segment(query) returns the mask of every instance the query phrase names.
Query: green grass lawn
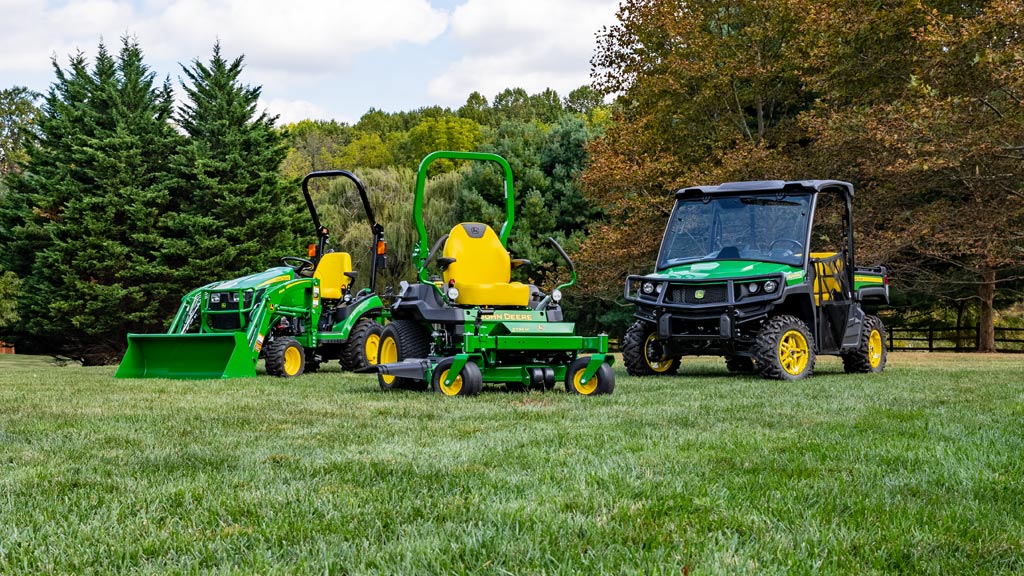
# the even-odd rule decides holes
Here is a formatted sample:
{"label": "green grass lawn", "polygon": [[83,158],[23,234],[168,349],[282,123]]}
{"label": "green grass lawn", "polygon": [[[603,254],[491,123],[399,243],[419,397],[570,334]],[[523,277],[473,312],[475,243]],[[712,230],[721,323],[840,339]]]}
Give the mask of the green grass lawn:
{"label": "green grass lawn", "polygon": [[1024,356],[892,354],[885,374],[846,376],[837,360],[821,358],[815,378],[788,384],[728,375],[720,359],[689,360],[676,378],[631,379],[617,366],[617,391],[610,397],[581,398],[559,393],[510,394],[494,390],[466,400],[413,392],[381,393],[373,376],[327,371],[290,380],[267,377],[225,381],[114,380],[114,368],[59,367],[43,358],[0,356],[0,574],[141,572],[585,574],[1022,573],[1024,564]]}

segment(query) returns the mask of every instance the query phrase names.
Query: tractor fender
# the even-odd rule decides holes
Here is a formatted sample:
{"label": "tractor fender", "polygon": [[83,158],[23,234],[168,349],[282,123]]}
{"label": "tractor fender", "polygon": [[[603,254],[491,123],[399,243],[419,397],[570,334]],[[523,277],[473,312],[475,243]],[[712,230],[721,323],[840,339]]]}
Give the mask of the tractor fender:
{"label": "tractor fender", "polygon": [[335,321],[329,333],[339,339],[347,339],[352,328],[362,317],[375,317],[380,316],[384,308],[384,304],[379,296],[372,294],[363,297],[350,304],[335,311]]}

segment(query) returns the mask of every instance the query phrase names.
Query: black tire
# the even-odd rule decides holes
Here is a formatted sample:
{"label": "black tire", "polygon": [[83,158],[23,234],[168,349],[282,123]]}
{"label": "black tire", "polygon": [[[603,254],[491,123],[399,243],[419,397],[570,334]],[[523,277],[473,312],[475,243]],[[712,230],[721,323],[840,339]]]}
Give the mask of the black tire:
{"label": "black tire", "polygon": [[358,320],[349,333],[349,337],[341,350],[340,363],[344,370],[351,371],[377,364],[380,345],[380,338],[384,327],[372,319],[364,317]]}
{"label": "black tire", "polygon": [[886,331],[883,323],[880,318],[872,315],[867,315],[864,320],[858,349],[854,352],[842,355],[845,373],[879,373],[884,370],[887,358],[887,348]]}
{"label": "black tire", "polygon": [[764,323],[755,340],[754,351],[755,365],[760,376],[768,379],[783,380],[798,380],[812,375],[815,362],[814,340],[806,324],[798,318],[790,315],[779,315],[771,318]]}
{"label": "black tire", "polygon": [[454,362],[454,358],[449,357],[440,361],[433,371],[432,380],[432,387],[434,391],[446,396],[474,396],[480,393],[482,386],[482,375],[478,366],[472,361],[467,361],[455,380],[447,387],[442,384],[447,377],[450,368]]}
{"label": "black tire", "polygon": [[654,325],[638,319],[626,332],[623,338],[621,349],[627,373],[633,376],[660,375],[667,375],[674,374],[678,369],[680,362],[680,356],[664,358],[664,350],[657,338],[657,333]]}
{"label": "black tire", "polygon": [[586,383],[581,383],[580,381],[592,357],[584,356],[577,359],[570,364],[565,377],[565,385],[567,393],[579,395],[591,395],[610,394],[614,391],[615,381],[614,372],[607,363],[602,363],[594,377]]}
{"label": "black tire", "polygon": [[268,374],[280,377],[296,377],[304,372],[306,361],[304,350],[297,340],[289,336],[280,336],[274,338],[264,349],[266,370]]}
{"label": "black tire", "polygon": [[746,356],[731,355],[725,357],[725,362],[728,372],[733,373],[750,374],[755,372],[755,367],[753,358]]}
{"label": "black tire", "polygon": [[[430,351],[430,334],[427,328],[418,322],[410,320],[395,320],[384,327],[380,337],[380,346],[378,350],[378,362],[387,363],[416,358],[427,358]],[[409,378],[394,376],[390,376],[378,373],[378,383],[383,390],[402,389],[425,389],[427,383]]]}

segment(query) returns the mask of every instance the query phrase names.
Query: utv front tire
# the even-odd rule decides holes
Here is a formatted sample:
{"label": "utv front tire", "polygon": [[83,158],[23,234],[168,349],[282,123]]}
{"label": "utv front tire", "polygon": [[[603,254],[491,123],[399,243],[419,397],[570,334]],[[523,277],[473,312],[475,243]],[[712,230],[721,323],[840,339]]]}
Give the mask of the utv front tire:
{"label": "utv front tire", "polygon": [[679,366],[679,357],[666,357],[664,348],[658,339],[657,332],[653,324],[641,320],[634,323],[626,332],[623,338],[621,349],[625,366],[629,374],[633,376],[658,375],[674,374]]}
{"label": "utv front tire", "polygon": [[798,318],[790,315],[780,315],[769,319],[763,325],[755,340],[754,351],[755,366],[761,376],[768,379],[783,380],[799,380],[812,375],[815,362],[814,340],[806,324]]}
{"label": "utv front tire", "polygon": [[887,358],[886,330],[880,318],[872,315],[866,315],[863,324],[859,348],[854,352],[842,355],[845,373],[879,373],[884,370]]}
{"label": "utv front tire", "polygon": [[303,348],[295,338],[288,336],[281,336],[273,339],[264,350],[266,371],[271,375],[281,377],[294,377],[303,374],[306,360]]}
{"label": "utv front tire", "polygon": [[352,371],[379,363],[378,356],[380,345],[380,339],[384,328],[377,322],[369,318],[360,318],[352,328],[341,353],[340,362],[343,368],[348,371]]}
{"label": "utv front tire", "polygon": [[[427,358],[430,351],[430,334],[426,327],[415,321],[407,320],[396,320],[385,326],[380,336],[380,343],[377,358],[379,364],[386,364],[414,358]],[[409,378],[378,373],[378,381],[381,388],[386,391],[404,388],[425,388],[426,383]]]}

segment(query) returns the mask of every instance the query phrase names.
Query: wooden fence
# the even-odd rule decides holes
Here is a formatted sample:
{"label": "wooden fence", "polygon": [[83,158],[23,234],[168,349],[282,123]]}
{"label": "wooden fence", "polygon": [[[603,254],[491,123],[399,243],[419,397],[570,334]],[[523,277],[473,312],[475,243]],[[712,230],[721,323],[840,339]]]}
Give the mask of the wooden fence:
{"label": "wooden fence", "polygon": [[[942,352],[972,352],[977,350],[979,338],[979,326],[962,327],[893,328],[888,328],[889,350]],[[996,351],[1010,353],[1024,353],[1024,328],[1002,328],[996,327],[995,331]]]}

